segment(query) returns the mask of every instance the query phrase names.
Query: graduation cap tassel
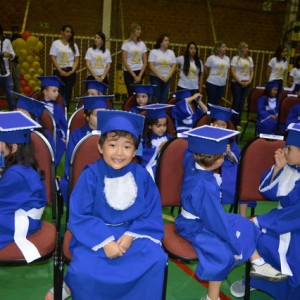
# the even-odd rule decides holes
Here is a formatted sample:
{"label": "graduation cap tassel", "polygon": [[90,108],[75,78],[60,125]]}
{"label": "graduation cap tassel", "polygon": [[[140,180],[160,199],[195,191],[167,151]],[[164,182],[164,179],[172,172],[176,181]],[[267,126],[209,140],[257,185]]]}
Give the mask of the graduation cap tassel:
{"label": "graduation cap tassel", "polygon": [[0,168],[4,168],[5,166],[5,161],[4,152],[5,151],[1,150],[0,157]]}
{"label": "graduation cap tassel", "polygon": [[138,156],[142,156],[143,154],[143,150],[142,139],[140,139],[140,140],[137,151],[136,152],[137,157]]}

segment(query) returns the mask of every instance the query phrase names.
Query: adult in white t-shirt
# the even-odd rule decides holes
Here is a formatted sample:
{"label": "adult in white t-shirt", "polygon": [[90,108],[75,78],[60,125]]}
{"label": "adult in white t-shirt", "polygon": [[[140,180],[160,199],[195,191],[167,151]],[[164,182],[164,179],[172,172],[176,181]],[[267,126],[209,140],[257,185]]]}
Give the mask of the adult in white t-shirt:
{"label": "adult in white t-shirt", "polygon": [[286,73],[288,69],[287,54],[288,56],[287,48],[284,46],[279,46],[276,50],[273,58],[269,61],[267,71],[267,75],[268,81],[276,81],[279,83],[278,94],[279,95],[282,89],[285,76],[285,72]]}
{"label": "adult in white t-shirt", "polygon": [[111,65],[112,60],[110,51],[105,47],[106,39],[104,32],[97,32],[95,36],[95,41],[93,47],[88,48],[85,57],[86,64],[88,71],[88,75],[87,80],[96,80],[104,83],[108,85],[108,75]]}
{"label": "adult in white t-shirt", "polygon": [[52,43],[50,50],[50,57],[55,69],[54,71],[54,75],[58,76],[64,84],[62,93],[67,107],[68,108],[70,104],[72,96],[72,91],[76,81],[76,70],[79,64],[79,52],[77,44],[74,41],[74,31],[71,25],[63,25],[61,31],[62,37]]}
{"label": "adult in white t-shirt", "polygon": [[143,82],[143,78],[147,65],[147,49],[145,43],[140,40],[141,32],[142,32],[141,27],[138,23],[132,23],[130,29],[130,35],[129,39],[123,42],[122,47],[122,60],[123,68],[124,80],[127,90],[129,96],[133,95],[134,91],[132,84],[137,84]]}
{"label": "adult in white t-shirt", "polygon": [[289,74],[288,81],[288,86],[292,87],[292,89],[294,89],[296,84],[300,84],[300,55],[296,57],[295,62],[292,69]]}
{"label": "adult in white t-shirt", "polygon": [[204,74],[206,78],[207,76],[206,83],[206,90],[208,101],[208,103],[219,105],[224,94],[225,90],[228,72],[230,65],[230,61],[229,57],[225,55],[226,53],[226,43],[220,41],[215,44],[214,50],[214,54],[208,57],[205,63],[204,70]]}
{"label": "adult in white t-shirt", "polygon": [[167,34],[163,34],[158,37],[153,49],[150,51],[148,60],[150,71],[150,82],[152,85],[156,85],[155,92],[155,98],[158,103],[166,103],[168,99],[169,92],[171,81],[172,76],[176,69],[176,58],[174,53],[172,50],[168,49],[169,45],[169,38]]}
{"label": "adult in white t-shirt", "polygon": [[199,58],[197,45],[193,42],[188,42],[184,55],[179,56],[176,58],[176,62],[179,68],[179,78],[177,86],[177,90],[187,89],[193,91],[193,94],[198,93],[202,94],[203,76],[203,66],[202,62]]}
{"label": "adult in white t-shirt", "polygon": [[235,126],[240,126],[243,109],[247,95],[249,91],[250,85],[253,79],[254,69],[254,65],[252,57],[248,56],[249,52],[248,44],[245,42],[241,42],[238,46],[237,51],[237,55],[232,58],[231,63],[231,71],[232,79],[231,84],[232,100],[232,104],[231,108],[240,114],[232,114],[232,120]]}

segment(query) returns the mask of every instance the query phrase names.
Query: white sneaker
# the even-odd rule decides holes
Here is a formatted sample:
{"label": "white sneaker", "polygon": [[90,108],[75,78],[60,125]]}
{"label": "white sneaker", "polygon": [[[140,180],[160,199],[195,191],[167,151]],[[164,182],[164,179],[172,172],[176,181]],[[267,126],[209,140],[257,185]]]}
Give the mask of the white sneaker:
{"label": "white sneaker", "polygon": [[[199,300],[210,300],[209,296],[207,295],[203,297]],[[220,300],[220,298],[217,299]]]}
{"label": "white sneaker", "polygon": [[[245,280],[241,280],[234,282],[230,287],[230,291],[232,295],[238,298],[240,297],[244,297],[245,293]],[[250,288],[250,292],[256,289],[251,287]]]}
{"label": "white sneaker", "polygon": [[250,277],[254,278],[259,279],[270,281],[282,281],[288,278],[288,275],[285,275],[271,266],[270,264],[266,263],[260,266],[252,264],[250,272]]}

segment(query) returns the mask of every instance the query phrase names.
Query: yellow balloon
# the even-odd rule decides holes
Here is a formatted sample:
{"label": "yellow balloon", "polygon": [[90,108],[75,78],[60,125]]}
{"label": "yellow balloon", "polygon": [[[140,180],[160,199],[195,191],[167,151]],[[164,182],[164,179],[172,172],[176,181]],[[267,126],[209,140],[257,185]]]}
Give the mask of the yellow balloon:
{"label": "yellow balloon", "polygon": [[35,51],[39,52],[40,51],[43,49],[43,43],[40,41],[39,40],[35,48]]}
{"label": "yellow balloon", "polygon": [[30,75],[34,75],[36,72],[36,70],[35,69],[31,67],[32,68],[29,68],[28,72]]}
{"label": "yellow balloon", "polygon": [[33,61],[32,66],[35,70],[38,70],[40,66],[40,63],[36,61]]}
{"label": "yellow balloon", "polygon": [[40,67],[37,71],[37,72],[39,75],[39,76],[43,75],[43,69],[41,68]]}
{"label": "yellow balloon", "polygon": [[32,89],[33,91],[34,89],[32,88],[34,88],[36,84],[35,80],[30,80],[29,79],[28,84]]}
{"label": "yellow balloon", "polygon": [[20,65],[24,62],[26,61],[26,57],[22,56],[19,56],[18,59]]}
{"label": "yellow balloon", "polygon": [[24,77],[26,73],[27,75],[27,70],[26,70],[23,68],[21,68],[20,71],[21,75],[24,75]]}
{"label": "yellow balloon", "polygon": [[28,53],[27,49],[21,49],[19,52],[19,56],[21,57],[25,57],[29,54]]}
{"label": "yellow balloon", "polygon": [[24,75],[24,78],[27,82],[31,80],[32,78],[32,76],[31,75],[27,73],[27,74]]}
{"label": "yellow balloon", "polygon": [[14,48],[16,51],[17,49],[20,50],[26,47],[26,42],[25,40],[21,38],[18,38],[16,39],[12,42],[13,49]]}
{"label": "yellow balloon", "polygon": [[27,70],[29,67],[29,63],[25,61],[24,63],[23,61],[21,65],[23,69]]}
{"label": "yellow balloon", "polygon": [[34,61],[39,62],[40,61],[40,57],[37,55],[34,56]]}
{"label": "yellow balloon", "polygon": [[31,55],[29,55],[26,57],[26,61],[30,64],[32,64],[34,60],[34,57]]}
{"label": "yellow balloon", "polygon": [[38,38],[34,36],[30,36],[26,41],[26,45],[27,45],[29,49],[34,50],[35,50],[36,46],[37,48],[38,42]]}

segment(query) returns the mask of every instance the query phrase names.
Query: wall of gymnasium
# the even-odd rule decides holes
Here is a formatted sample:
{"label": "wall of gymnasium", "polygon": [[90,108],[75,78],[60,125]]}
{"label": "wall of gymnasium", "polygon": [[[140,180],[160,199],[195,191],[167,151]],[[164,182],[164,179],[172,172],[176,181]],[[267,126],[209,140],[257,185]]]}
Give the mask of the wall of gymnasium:
{"label": "wall of gymnasium", "polygon": [[[286,7],[286,1],[272,2],[271,11],[264,11],[263,6],[264,0],[230,0],[225,1],[211,0],[112,0],[112,15],[111,38],[128,38],[128,29],[132,21],[138,21],[143,26],[143,41],[154,41],[159,34],[166,32],[170,35],[170,42],[184,44],[192,40],[201,45],[212,46],[216,40],[222,40],[231,48],[235,48],[240,41],[247,41],[252,49],[273,51],[281,43],[283,35],[282,31]],[[25,29],[35,33],[59,34],[62,24],[70,24],[74,27],[76,35],[87,36],[93,36],[95,32],[101,30],[103,0],[80,0],[76,1],[60,0],[17,0],[2,1],[0,7],[1,23],[5,31],[10,31],[12,25],[16,24],[22,28],[27,4],[28,11]],[[46,22],[46,26],[42,27]]]}

